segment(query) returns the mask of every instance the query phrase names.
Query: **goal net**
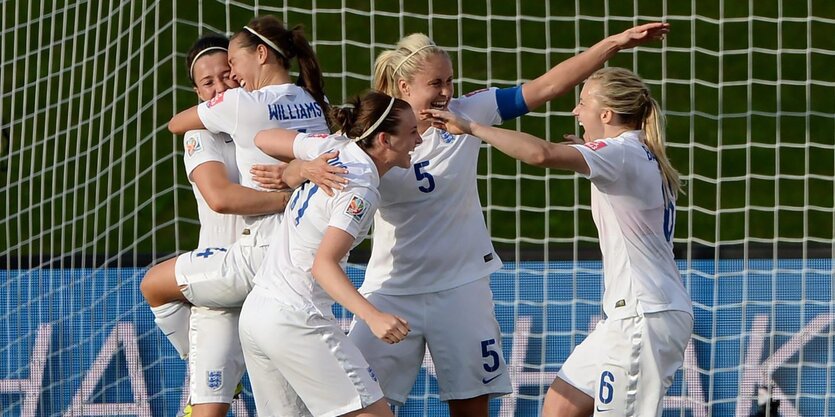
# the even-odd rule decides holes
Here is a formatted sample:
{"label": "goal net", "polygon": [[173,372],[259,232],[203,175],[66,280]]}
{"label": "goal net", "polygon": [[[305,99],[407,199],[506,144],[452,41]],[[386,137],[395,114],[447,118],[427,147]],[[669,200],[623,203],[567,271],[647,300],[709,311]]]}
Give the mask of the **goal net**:
{"label": "goal net", "polygon": [[[243,1],[35,1],[0,1],[0,195],[0,410],[12,416],[174,415],[185,400],[185,366],[159,331],[137,288],[146,266],[196,246],[198,225],[194,199],[183,172],[180,139],[167,132],[166,124],[175,111],[197,103],[183,63],[185,51],[201,33],[234,33],[257,14],[273,14],[290,24],[303,23],[326,72],[326,92],[333,104],[370,87],[374,57],[411,32],[424,32],[449,52],[454,66],[456,95],[488,86],[512,86],[530,80],[609,35],[643,22],[662,20],[673,25],[667,41],[619,53],[609,64],[633,69],[647,81],[666,114],[669,158],[683,175],[686,194],[679,199],[674,237],[678,264],[694,302],[695,328],[685,361],[664,401],[665,416],[750,416],[766,394],[779,402],[781,417],[835,415],[835,291],[832,286],[835,220],[835,9],[828,2],[566,1]],[[545,391],[565,359],[601,317],[602,271],[590,209],[588,182],[572,174],[526,166],[485,145],[480,157],[478,183],[485,219],[505,267],[491,278],[514,394],[491,401],[491,415],[526,416],[540,412]],[[553,141],[580,130],[571,114],[580,90],[576,90],[506,125]],[[445,415],[431,358],[427,358],[401,416]],[[249,389],[233,408],[235,415],[256,415]],[[348,271],[358,283],[364,274],[361,256]]]}

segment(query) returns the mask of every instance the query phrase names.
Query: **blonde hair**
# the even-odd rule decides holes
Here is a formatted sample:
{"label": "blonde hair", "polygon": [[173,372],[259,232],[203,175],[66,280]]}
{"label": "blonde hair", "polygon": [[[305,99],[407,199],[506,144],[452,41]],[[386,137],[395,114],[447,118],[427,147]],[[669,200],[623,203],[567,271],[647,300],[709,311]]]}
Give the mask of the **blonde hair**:
{"label": "blonde hair", "polygon": [[394,97],[400,98],[401,94],[397,85],[398,80],[403,79],[410,82],[421,69],[423,62],[431,56],[438,54],[449,57],[446,51],[434,44],[429,37],[421,33],[414,33],[403,38],[399,41],[395,49],[382,52],[375,61],[373,83],[374,89]]}
{"label": "blonde hair", "polygon": [[598,70],[589,77],[587,81],[595,81],[599,84],[595,96],[603,107],[611,109],[625,123],[643,131],[646,145],[655,156],[659,164],[665,189],[669,190],[672,198],[683,192],[679,173],[671,164],[666,154],[664,132],[665,119],[656,100],[651,97],[649,88],[636,74],[624,68],[610,67]]}

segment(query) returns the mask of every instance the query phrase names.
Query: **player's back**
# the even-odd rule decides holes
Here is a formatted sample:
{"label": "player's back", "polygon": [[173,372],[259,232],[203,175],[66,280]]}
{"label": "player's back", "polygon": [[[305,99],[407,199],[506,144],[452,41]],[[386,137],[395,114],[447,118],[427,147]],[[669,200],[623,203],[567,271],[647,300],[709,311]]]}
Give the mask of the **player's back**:
{"label": "player's back", "polygon": [[329,129],[323,109],[306,90],[293,84],[267,86],[252,92],[248,92],[241,88],[228,90],[198,108],[199,116],[208,130],[229,133],[236,145],[238,171],[241,173],[241,184],[248,187],[259,189],[258,185],[252,178],[250,171],[254,164],[275,164],[280,162],[264,153],[254,143],[255,136],[259,131],[277,127],[311,133],[328,133]]}
{"label": "player's back", "polygon": [[[355,238],[352,248],[366,237],[372,220],[373,213],[379,201],[379,176],[373,162],[365,152],[349,140],[335,141],[323,139],[317,152],[311,152],[304,156],[310,157],[332,150],[340,150],[339,157],[329,163],[342,166],[348,169],[348,183],[343,190],[335,190],[335,196],[329,197],[315,185],[307,182],[295,190],[286,209],[284,218],[273,238],[263,266],[256,275],[255,284],[268,290],[285,306],[296,309],[315,308],[325,315],[331,315],[330,307],[334,301],[315,282],[311,274],[311,270],[318,248],[327,229],[332,226],[348,232]],[[347,255],[342,261],[343,269],[347,260]]]}

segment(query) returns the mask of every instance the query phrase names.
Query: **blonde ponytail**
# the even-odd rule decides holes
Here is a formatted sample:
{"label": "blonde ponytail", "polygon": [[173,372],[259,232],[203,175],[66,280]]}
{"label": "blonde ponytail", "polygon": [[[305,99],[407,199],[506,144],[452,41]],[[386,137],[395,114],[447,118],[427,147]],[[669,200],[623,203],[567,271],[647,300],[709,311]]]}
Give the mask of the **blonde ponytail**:
{"label": "blonde ponytail", "polygon": [[622,121],[626,124],[643,131],[645,144],[655,156],[660,168],[665,189],[669,191],[672,200],[683,191],[679,173],[671,164],[666,154],[664,128],[665,122],[664,117],[656,100],[651,97],[649,89],[643,81],[633,72],[623,68],[610,67],[598,70],[587,80],[599,82],[596,97],[603,107],[609,108],[620,117]]}

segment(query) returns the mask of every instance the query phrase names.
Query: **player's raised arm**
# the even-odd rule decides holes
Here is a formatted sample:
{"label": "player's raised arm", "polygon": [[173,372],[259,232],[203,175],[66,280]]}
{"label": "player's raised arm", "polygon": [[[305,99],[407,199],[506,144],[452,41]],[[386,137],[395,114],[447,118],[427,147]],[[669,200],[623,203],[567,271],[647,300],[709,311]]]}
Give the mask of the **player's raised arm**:
{"label": "player's raised arm", "polygon": [[562,143],[552,143],[526,133],[490,126],[482,125],[465,119],[450,112],[431,109],[421,111],[422,116],[426,119],[430,119],[435,123],[443,123],[445,129],[454,134],[469,134],[480,138],[485,142],[489,143],[507,155],[529,164],[544,167],[569,170],[588,175],[589,171],[588,165],[580,152],[572,147]]}
{"label": "player's raised arm", "polygon": [[585,51],[560,63],[544,74],[533,80],[522,85],[522,94],[528,109],[532,110],[551,100],[568,92],[599,68],[619,51],[650,42],[663,39],[669,31],[669,23],[655,22],[636,26],[618,34],[609,36]]}
{"label": "player's raised arm", "polygon": [[175,134],[184,134],[190,130],[204,129],[205,127],[198,114],[197,106],[193,106],[193,107],[178,113],[169,121],[168,127],[169,131]]}
{"label": "player's raised arm", "polygon": [[294,139],[299,135],[299,131],[281,128],[273,128],[260,131],[255,137],[255,143],[258,148],[271,157],[287,162],[295,158],[293,148]]}

